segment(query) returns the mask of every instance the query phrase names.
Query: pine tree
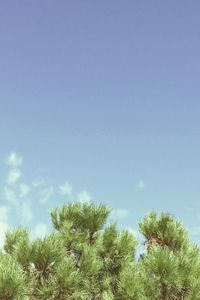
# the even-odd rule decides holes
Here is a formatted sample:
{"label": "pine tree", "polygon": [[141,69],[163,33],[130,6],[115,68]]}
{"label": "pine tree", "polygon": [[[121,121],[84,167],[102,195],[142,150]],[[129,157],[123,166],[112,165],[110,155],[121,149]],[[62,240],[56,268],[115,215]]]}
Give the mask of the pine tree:
{"label": "pine tree", "polygon": [[144,235],[146,239],[145,243],[147,248],[147,252],[144,256],[140,263],[141,267],[148,278],[149,284],[153,288],[152,299],[160,299],[164,300],[171,299],[173,300],[178,299],[200,299],[199,277],[200,271],[199,248],[190,242],[187,232],[183,228],[179,221],[175,221],[171,214],[167,213],[162,213],[159,219],[155,212],[153,212],[139,224],[140,230]]}
{"label": "pine tree", "polygon": [[138,242],[132,233],[127,230],[119,231],[116,223],[106,224],[111,209],[102,204],[84,203],[70,203],[51,211],[51,217],[54,230],[48,235],[43,238],[38,238],[34,240],[30,240],[28,232],[25,228],[17,228],[6,233],[4,249],[0,254],[0,300],[63,300],[67,299],[72,300],[169,300],[185,299],[190,300],[200,300],[200,267],[199,248],[191,242],[186,232],[179,221],[174,220],[173,216],[168,213],[162,213],[160,217],[153,211],[139,223],[139,228],[145,239],[146,252],[136,260],[136,247]]}

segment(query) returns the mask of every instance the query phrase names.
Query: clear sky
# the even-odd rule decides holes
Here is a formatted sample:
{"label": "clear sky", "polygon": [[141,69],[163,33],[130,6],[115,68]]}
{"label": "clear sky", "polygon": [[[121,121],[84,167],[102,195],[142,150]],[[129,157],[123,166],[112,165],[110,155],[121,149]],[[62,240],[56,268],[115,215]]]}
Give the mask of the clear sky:
{"label": "clear sky", "polygon": [[109,0],[41,1],[35,0],[7,1],[0,2],[0,186],[0,231],[2,240],[3,234],[9,227],[21,225],[29,227],[33,235],[38,236],[48,231],[50,227],[49,209],[70,201],[87,201],[102,202],[113,208],[113,218],[118,220],[119,226],[137,231],[137,224],[150,210],[169,211],[182,221],[185,227],[190,231],[192,239],[200,244],[200,58],[200,2],[180,0],[172,1],[119,1]]}

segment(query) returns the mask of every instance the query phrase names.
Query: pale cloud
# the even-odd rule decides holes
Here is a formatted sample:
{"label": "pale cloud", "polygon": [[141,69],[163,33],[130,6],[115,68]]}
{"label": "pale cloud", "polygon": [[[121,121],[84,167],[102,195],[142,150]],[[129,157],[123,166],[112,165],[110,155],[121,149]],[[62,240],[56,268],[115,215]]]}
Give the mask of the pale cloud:
{"label": "pale cloud", "polygon": [[8,212],[10,211],[10,207],[6,206],[0,206],[0,222],[7,222],[8,220]]}
{"label": "pale cloud", "polygon": [[110,214],[111,219],[112,218],[119,219],[127,217],[130,213],[128,210],[124,209],[115,209],[117,210],[112,210]]}
{"label": "pale cloud", "polygon": [[116,213],[119,218],[123,218],[129,215],[129,211],[125,209],[118,209],[117,208]]}
{"label": "pale cloud", "polygon": [[30,188],[27,184],[23,183],[24,184],[20,184],[19,187],[19,192],[20,190],[19,196],[20,198],[24,198],[29,194],[30,190]]}
{"label": "pale cloud", "polygon": [[19,202],[18,204],[16,192],[13,189],[6,187],[4,189],[4,196],[7,201],[11,204],[15,206],[17,208],[18,208]]}
{"label": "pale cloud", "polygon": [[23,160],[22,156],[19,155],[15,152],[11,152],[7,159],[6,160],[6,164],[10,166],[11,167],[15,168],[20,166],[21,165]]}
{"label": "pale cloud", "polygon": [[23,223],[27,224],[28,223],[33,219],[33,214],[30,201],[25,201],[21,203],[19,200],[19,196],[16,191],[8,187],[4,187],[4,194],[5,200],[7,200],[12,206],[20,217]]}
{"label": "pale cloud", "polygon": [[64,195],[71,196],[72,194],[72,184],[68,182],[64,182],[66,183],[60,185],[58,188],[58,193],[62,195]]}
{"label": "pale cloud", "polygon": [[87,203],[91,202],[91,197],[87,191],[85,190],[81,191],[78,195],[77,193],[77,200],[82,203]]}
{"label": "pale cloud", "polygon": [[7,206],[0,206],[0,248],[2,248],[5,240],[5,234],[8,229],[9,229],[8,218],[8,214],[10,210],[11,209]]}
{"label": "pale cloud", "polygon": [[28,224],[33,220],[34,216],[32,208],[32,203],[29,201],[25,201],[21,204],[20,211],[21,219],[23,224]]}
{"label": "pale cloud", "polygon": [[45,183],[45,182],[44,178],[40,177],[35,179],[34,179],[32,183],[32,186],[36,188],[39,187],[43,186]]}
{"label": "pale cloud", "polygon": [[31,236],[33,238],[41,238],[46,237],[44,236],[48,233],[48,229],[46,224],[41,222],[39,222],[39,224],[38,222],[33,230],[32,229]]}
{"label": "pale cloud", "polygon": [[48,186],[50,187],[46,187],[40,190],[39,193],[39,198],[40,196],[39,201],[41,203],[47,203],[49,200],[53,195],[54,194],[54,190],[53,186]]}
{"label": "pale cloud", "polygon": [[143,180],[140,180],[137,185],[137,186],[139,190],[143,190],[145,185]]}
{"label": "pale cloud", "polygon": [[20,178],[22,174],[20,170],[18,169],[12,169],[11,171],[10,169],[7,179],[7,183],[10,185],[16,184],[17,182]]}

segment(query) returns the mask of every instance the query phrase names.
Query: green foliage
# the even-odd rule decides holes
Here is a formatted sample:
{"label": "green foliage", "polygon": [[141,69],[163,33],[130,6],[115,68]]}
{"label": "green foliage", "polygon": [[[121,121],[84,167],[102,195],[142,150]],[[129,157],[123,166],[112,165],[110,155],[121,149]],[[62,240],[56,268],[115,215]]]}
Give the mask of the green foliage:
{"label": "green foliage", "polygon": [[136,260],[136,247],[138,242],[132,233],[127,230],[119,231],[115,223],[111,223],[105,226],[111,209],[102,204],[71,203],[50,212],[54,229],[48,236],[31,241],[27,230],[19,228],[7,232],[4,247],[4,252],[0,253],[0,300],[82,300],[179,300],[183,299],[190,300],[200,300],[200,252],[198,247],[191,242],[187,233],[179,222],[169,213],[163,213],[159,216],[153,211],[139,223],[139,228],[145,239],[146,250],[140,258]]}
{"label": "green foliage", "polygon": [[23,271],[22,267],[20,265],[17,261],[16,258],[8,254],[9,255],[1,255],[0,258],[0,299],[5,299],[12,300],[13,298],[18,299],[24,298],[23,297],[24,293],[29,289],[26,285],[26,275]]}
{"label": "green foliage", "polygon": [[187,248],[187,243],[188,245],[189,240],[187,232],[183,229],[181,223],[178,221],[174,221],[173,217],[168,213],[162,213],[160,218],[158,218],[156,212],[151,212],[147,218],[146,216],[142,222],[139,222],[139,227],[141,232],[145,236],[147,245],[147,247],[149,247],[153,244],[157,244],[161,246],[166,246],[175,251],[180,249]]}

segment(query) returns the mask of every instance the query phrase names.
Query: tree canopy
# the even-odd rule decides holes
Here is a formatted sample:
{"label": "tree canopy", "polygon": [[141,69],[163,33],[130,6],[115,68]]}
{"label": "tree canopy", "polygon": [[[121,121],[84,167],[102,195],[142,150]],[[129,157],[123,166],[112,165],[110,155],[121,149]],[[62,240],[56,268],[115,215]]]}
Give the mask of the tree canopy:
{"label": "tree canopy", "polygon": [[200,259],[198,246],[191,242],[187,232],[177,220],[169,213],[163,213],[159,216],[156,212],[152,212],[139,223],[139,230],[144,236],[145,251],[140,257],[136,259],[136,249],[138,242],[133,233],[127,230],[118,231],[116,223],[106,223],[111,209],[102,204],[73,202],[51,211],[51,218],[54,230],[44,237],[31,240],[27,228],[17,228],[7,232],[3,249],[0,253],[0,300],[34,300],[38,299],[49,300],[153,300],[181,299],[194,300],[200,299]]}

